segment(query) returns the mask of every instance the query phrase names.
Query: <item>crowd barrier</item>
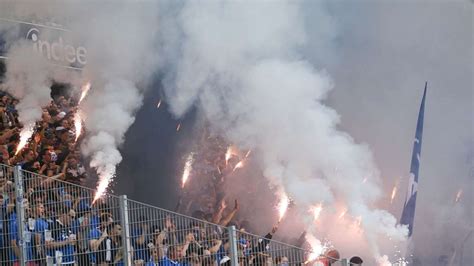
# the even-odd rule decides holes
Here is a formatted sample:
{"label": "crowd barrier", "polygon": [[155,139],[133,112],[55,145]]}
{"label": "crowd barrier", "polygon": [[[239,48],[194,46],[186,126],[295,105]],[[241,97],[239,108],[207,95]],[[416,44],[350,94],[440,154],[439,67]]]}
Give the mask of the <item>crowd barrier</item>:
{"label": "crowd barrier", "polygon": [[[57,265],[142,265],[146,266],[163,265],[170,265],[177,261],[190,266],[207,265],[324,265],[313,261],[309,264],[310,251],[249,233],[239,231],[234,227],[224,227],[129,199],[125,196],[106,194],[100,199],[93,203],[94,190],[89,188],[59,180],[59,176],[48,177],[25,171],[18,167],[0,165],[0,180],[3,191],[0,212],[0,265],[52,266]],[[345,259],[341,260],[327,258],[335,266],[351,265]]]}

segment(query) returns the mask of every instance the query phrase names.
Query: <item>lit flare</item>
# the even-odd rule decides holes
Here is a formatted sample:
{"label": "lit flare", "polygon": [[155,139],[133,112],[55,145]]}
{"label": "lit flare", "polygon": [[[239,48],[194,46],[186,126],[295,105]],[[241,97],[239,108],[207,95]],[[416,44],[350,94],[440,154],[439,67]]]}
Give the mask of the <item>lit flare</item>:
{"label": "lit flare", "polygon": [[20,133],[20,141],[15,152],[15,155],[17,155],[26,145],[33,133],[34,124],[29,124],[22,129]]}
{"label": "lit flare", "polygon": [[311,251],[308,256],[304,264],[307,264],[318,259],[319,256],[324,253],[325,249],[327,249],[315,236],[311,234],[307,234],[305,237],[311,248]]}
{"label": "lit flare", "polygon": [[93,204],[104,195],[108,186],[112,180],[114,176],[114,174],[112,173],[106,173],[99,175],[99,181],[94,198],[92,204]]}
{"label": "lit flare", "polygon": [[396,187],[398,186],[394,186],[392,190],[390,203],[392,204],[395,197],[397,193],[398,188]]}
{"label": "lit flare", "polygon": [[342,219],[345,215],[347,213],[347,209],[344,209],[340,214],[338,217],[338,219]]}
{"label": "lit flare", "polygon": [[89,82],[87,82],[82,88],[82,90],[80,98],[78,102],[78,106],[80,104],[87,95],[91,87],[91,83]]}
{"label": "lit flare", "polygon": [[243,167],[244,165],[244,160],[240,160],[242,161],[238,161],[240,162],[236,164],[233,170],[233,171],[237,171],[236,170]]}
{"label": "lit flare", "polygon": [[290,204],[290,200],[288,196],[284,193],[281,193],[280,200],[279,198],[279,203],[277,204],[277,208],[279,216],[279,218],[278,222],[281,222],[287,211]]}
{"label": "lit flare", "polygon": [[233,152],[233,147],[231,144],[227,149],[225,156],[226,166],[234,153]]}
{"label": "lit flare", "polygon": [[455,203],[458,203],[460,200],[462,196],[463,191],[461,188],[457,193],[455,199]]}
{"label": "lit flare", "polygon": [[188,180],[192,169],[192,165],[194,161],[194,153],[191,152],[188,156],[186,160],[183,172],[182,178],[182,182],[181,186],[183,189]]}
{"label": "lit flare", "polygon": [[322,203],[320,203],[316,205],[311,207],[309,211],[311,212],[309,213],[312,213],[314,221],[316,222],[319,218],[322,210],[323,208]]}
{"label": "lit flare", "polygon": [[77,142],[78,139],[81,134],[82,130],[82,122],[81,113],[78,111],[77,111],[74,116],[75,135],[75,141]]}

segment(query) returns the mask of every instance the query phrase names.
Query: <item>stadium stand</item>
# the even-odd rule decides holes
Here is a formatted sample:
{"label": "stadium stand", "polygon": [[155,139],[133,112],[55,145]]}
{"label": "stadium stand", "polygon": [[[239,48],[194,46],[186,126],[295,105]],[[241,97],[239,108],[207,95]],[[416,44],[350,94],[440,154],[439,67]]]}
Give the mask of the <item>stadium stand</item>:
{"label": "stadium stand", "polygon": [[[0,92],[0,265],[28,265],[32,266],[55,265],[149,265],[304,265],[311,255],[311,251],[272,240],[276,227],[264,237],[248,233],[245,229],[246,225],[233,222],[233,218],[239,207],[236,200],[234,208],[223,215],[225,207],[220,196],[213,197],[212,201],[219,206],[214,213],[195,212],[191,217],[128,199],[124,196],[107,195],[93,203],[94,190],[86,187],[87,171],[79,150],[80,139],[76,143],[73,119],[78,98],[64,93],[64,86],[57,85],[52,90],[51,104],[43,108],[42,119],[36,124],[34,133],[25,148],[15,156],[21,128],[16,107],[18,101],[4,90]],[[347,265],[338,258],[320,257],[314,265]]]}

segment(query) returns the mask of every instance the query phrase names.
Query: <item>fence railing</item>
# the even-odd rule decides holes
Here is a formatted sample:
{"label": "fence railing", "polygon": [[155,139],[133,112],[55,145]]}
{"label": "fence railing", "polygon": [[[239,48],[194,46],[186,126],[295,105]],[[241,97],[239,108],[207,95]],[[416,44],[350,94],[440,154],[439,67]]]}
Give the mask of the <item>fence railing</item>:
{"label": "fence railing", "polygon": [[182,265],[307,265],[349,265],[346,260],[327,258],[308,260],[312,254],[307,250],[272,240],[270,235],[263,237],[239,231],[234,227],[224,227],[129,199],[125,196],[105,195],[100,199],[93,203],[94,190],[60,180],[61,176],[48,177],[25,171],[17,167],[0,165],[1,200],[0,215],[0,265],[8,265],[50,266],[55,265],[139,265],[148,266],[177,264]]}

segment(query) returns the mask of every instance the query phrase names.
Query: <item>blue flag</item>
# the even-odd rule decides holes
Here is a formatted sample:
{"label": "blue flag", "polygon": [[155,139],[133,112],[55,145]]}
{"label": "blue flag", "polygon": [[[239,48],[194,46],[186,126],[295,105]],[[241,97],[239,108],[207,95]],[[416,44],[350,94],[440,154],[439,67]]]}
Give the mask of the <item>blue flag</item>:
{"label": "blue flag", "polygon": [[411,237],[413,233],[413,229],[418,185],[419,172],[423,130],[424,110],[425,104],[425,100],[427,88],[427,83],[426,81],[422,100],[419,112],[416,130],[411,161],[410,174],[410,179],[405,202],[400,221],[400,224],[408,225],[409,232],[408,236]]}

